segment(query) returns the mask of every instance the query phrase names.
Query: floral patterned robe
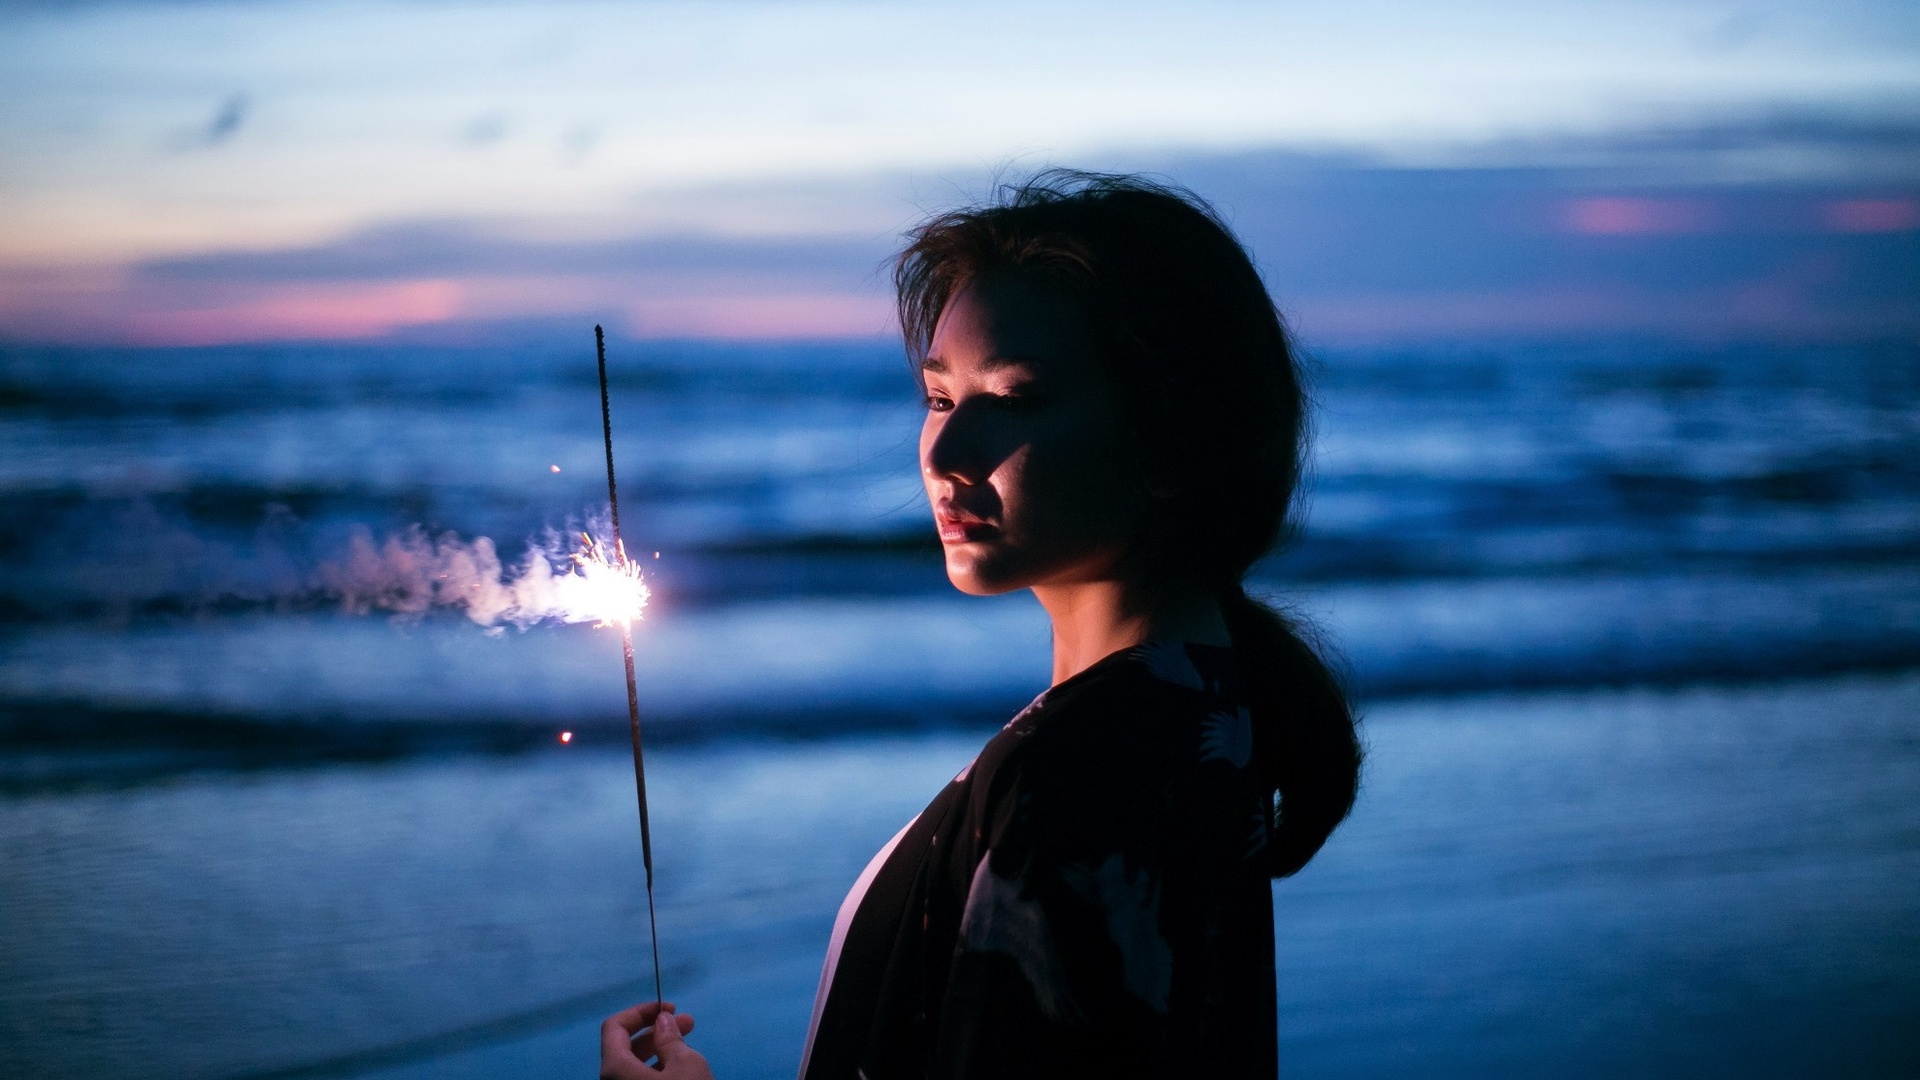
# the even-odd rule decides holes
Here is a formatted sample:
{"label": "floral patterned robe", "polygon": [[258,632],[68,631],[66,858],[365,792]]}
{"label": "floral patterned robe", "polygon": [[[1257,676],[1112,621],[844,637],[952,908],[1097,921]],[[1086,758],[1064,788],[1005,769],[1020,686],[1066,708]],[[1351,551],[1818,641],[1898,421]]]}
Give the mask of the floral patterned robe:
{"label": "floral patterned robe", "polygon": [[1240,677],[1231,649],[1181,642],[1152,642],[1112,655],[1044,693],[1005,726],[876,861],[828,966],[801,1080],[1113,1076],[1174,1064],[1169,1038],[1177,1030],[1182,1076],[1274,1077],[1277,1063],[1271,891],[1265,854],[1274,796],[1249,771],[1252,737]]}

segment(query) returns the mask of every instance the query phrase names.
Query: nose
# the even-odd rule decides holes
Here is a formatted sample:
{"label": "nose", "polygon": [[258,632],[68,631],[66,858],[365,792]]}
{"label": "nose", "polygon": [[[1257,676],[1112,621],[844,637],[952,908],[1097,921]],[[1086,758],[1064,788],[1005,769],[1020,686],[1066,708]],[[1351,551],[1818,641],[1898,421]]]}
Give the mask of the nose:
{"label": "nose", "polygon": [[958,484],[973,485],[984,483],[997,463],[983,409],[963,400],[948,412],[929,414],[922,441],[921,463],[923,473],[929,480],[946,479]]}

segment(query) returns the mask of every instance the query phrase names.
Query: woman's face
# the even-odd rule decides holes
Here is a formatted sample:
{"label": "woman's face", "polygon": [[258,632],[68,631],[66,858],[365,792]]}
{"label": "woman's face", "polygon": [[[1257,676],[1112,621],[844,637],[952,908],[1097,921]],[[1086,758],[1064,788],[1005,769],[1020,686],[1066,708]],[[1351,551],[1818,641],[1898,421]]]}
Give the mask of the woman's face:
{"label": "woman's face", "polygon": [[920,441],[920,464],[952,583],[962,591],[983,596],[1029,587],[1085,582],[1110,577],[1141,512],[1142,497],[1119,413],[1079,315],[1065,298],[1043,285],[1009,275],[981,277],[955,293],[938,320],[922,373],[928,407]]}

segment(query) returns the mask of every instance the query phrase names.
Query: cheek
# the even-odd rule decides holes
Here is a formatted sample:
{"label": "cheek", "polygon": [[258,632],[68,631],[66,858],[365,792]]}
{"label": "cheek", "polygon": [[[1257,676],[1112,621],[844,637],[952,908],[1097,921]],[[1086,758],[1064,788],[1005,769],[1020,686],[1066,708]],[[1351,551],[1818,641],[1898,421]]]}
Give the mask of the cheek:
{"label": "cheek", "polygon": [[1133,479],[1126,471],[1124,454],[1103,425],[1088,425],[1058,433],[1058,437],[1031,444],[1006,462],[1006,497],[1019,503],[1029,524],[1064,543],[1101,544],[1124,532],[1136,508]]}
{"label": "cheek", "polygon": [[927,466],[929,458],[929,451],[939,431],[940,418],[938,414],[928,412],[923,422],[918,442],[917,455],[917,464],[924,485],[931,492],[932,478],[928,475]]}

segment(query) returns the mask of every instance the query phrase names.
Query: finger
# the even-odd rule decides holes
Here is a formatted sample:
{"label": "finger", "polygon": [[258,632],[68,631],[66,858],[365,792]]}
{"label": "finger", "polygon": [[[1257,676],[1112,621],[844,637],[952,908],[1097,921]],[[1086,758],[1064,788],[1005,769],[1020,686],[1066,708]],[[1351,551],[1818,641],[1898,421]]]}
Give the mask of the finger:
{"label": "finger", "polygon": [[[645,1002],[615,1014],[604,1021],[601,1030],[601,1055],[603,1070],[618,1064],[639,1067],[652,1055],[650,1026],[663,1008],[672,1009],[672,1002]],[[644,1044],[634,1040],[635,1032],[644,1032]]]}
{"label": "finger", "polygon": [[667,1018],[671,1023],[656,1020],[655,1024],[632,1037],[629,1044],[635,1060],[646,1061],[657,1056],[657,1044],[667,1027],[677,1028],[675,1034],[666,1038],[678,1038],[692,1031],[695,1021],[691,1015],[677,1015],[669,1013]]}
{"label": "finger", "polygon": [[693,1027],[692,1018],[669,1014],[665,1022],[656,1024],[652,1033],[655,1052],[663,1069],[681,1056],[695,1053],[683,1041],[684,1037]]}
{"label": "finger", "polygon": [[613,1015],[603,1023],[603,1032],[610,1026],[616,1026],[630,1036],[651,1025],[660,1011],[673,1012],[675,1005],[671,1002],[648,1001],[636,1005]]}
{"label": "finger", "polygon": [[630,1042],[631,1037],[625,1028],[626,1014],[621,1013],[604,1021],[601,1028],[601,1058],[603,1075],[616,1075],[630,1066],[638,1066],[641,1062]]}

